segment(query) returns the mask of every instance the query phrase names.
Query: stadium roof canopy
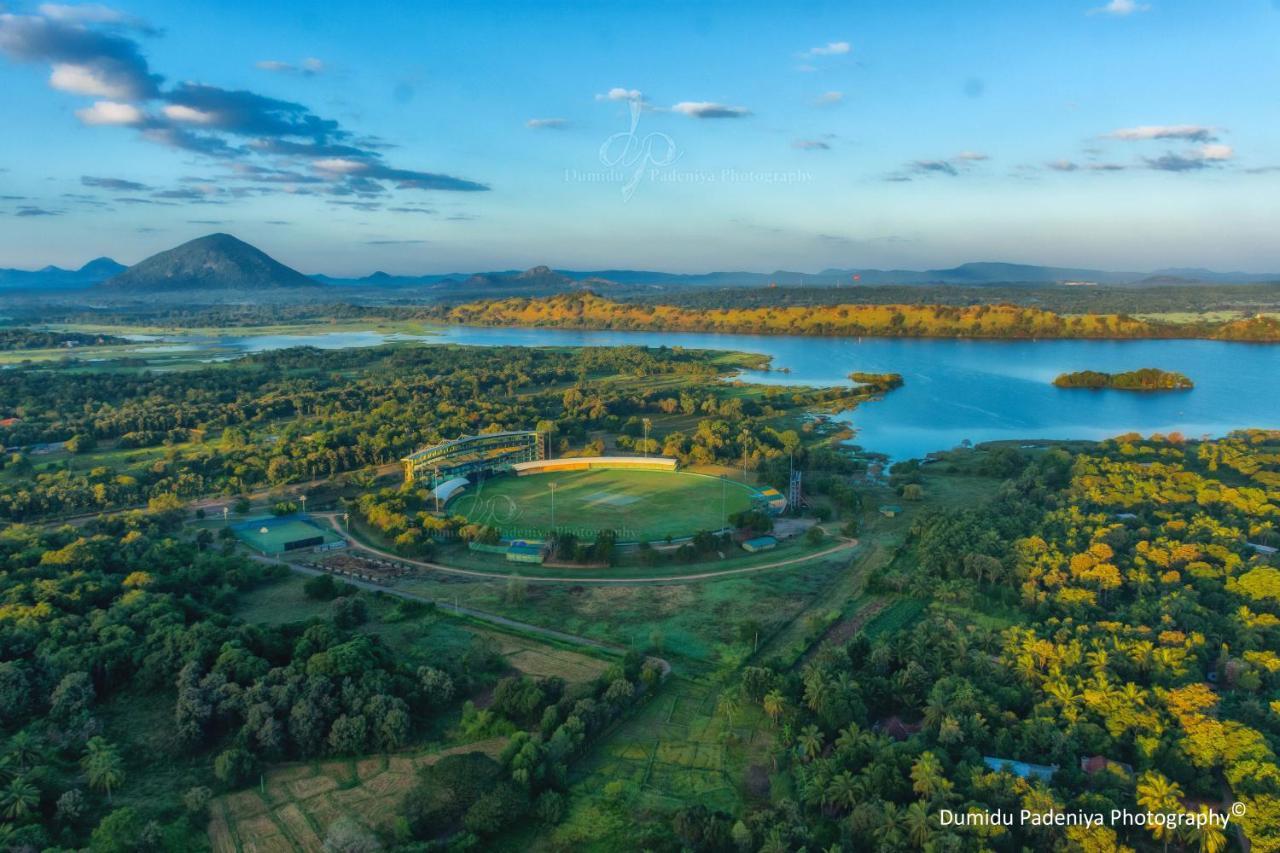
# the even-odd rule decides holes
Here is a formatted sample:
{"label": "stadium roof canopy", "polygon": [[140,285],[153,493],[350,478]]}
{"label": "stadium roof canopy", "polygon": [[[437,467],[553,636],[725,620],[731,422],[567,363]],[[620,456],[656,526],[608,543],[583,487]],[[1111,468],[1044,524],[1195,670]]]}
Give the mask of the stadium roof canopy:
{"label": "stadium roof canopy", "polygon": [[469,484],[469,480],[465,477],[456,477],[441,483],[432,490],[432,495],[442,503],[446,503],[451,498]]}

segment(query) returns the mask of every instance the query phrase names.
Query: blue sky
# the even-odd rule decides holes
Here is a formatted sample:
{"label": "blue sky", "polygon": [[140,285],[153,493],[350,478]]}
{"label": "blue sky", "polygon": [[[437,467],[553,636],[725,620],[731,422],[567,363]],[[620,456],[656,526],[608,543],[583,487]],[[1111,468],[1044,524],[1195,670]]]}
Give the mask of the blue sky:
{"label": "blue sky", "polygon": [[7,131],[0,135],[0,266],[76,265],[104,253],[127,263],[212,230],[232,232],[307,273],[436,272],[532,266],[676,270],[945,266],[974,259],[1136,269],[1191,265],[1254,271],[1280,271],[1280,112],[1277,108],[1280,4],[1266,0],[1066,0],[1062,2],[770,3],[540,3],[318,4],[313,3],[0,4],[0,97]]}

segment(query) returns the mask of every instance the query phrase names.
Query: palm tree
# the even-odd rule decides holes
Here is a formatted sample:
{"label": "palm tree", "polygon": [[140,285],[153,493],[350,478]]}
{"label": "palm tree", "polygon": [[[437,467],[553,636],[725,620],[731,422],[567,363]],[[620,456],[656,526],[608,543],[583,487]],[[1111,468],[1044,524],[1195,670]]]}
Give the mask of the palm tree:
{"label": "palm tree", "polygon": [[806,680],[804,693],[806,705],[811,711],[818,712],[823,706],[827,700],[831,691],[827,682],[823,681],[820,676]]}
{"label": "palm tree", "polygon": [[114,746],[100,736],[95,736],[86,743],[86,754],[81,761],[91,787],[105,791],[110,803],[112,790],[124,782],[125,775],[123,762]]}
{"label": "palm tree", "polygon": [[903,821],[910,841],[918,848],[925,848],[933,833],[932,817],[929,813],[928,808],[924,802],[916,801],[907,807],[903,815]]}
{"label": "palm tree", "polygon": [[854,748],[861,743],[862,737],[862,732],[856,723],[850,723],[846,728],[841,731],[836,740],[835,744],[838,750],[849,750]]}
{"label": "palm tree", "polygon": [[25,770],[32,766],[41,756],[42,748],[38,738],[28,730],[21,730],[9,738],[8,751],[14,762],[21,770]]}
{"label": "palm tree", "polygon": [[831,779],[824,798],[826,803],[849,812],[854,809],[861,797],[860,786],[853,774],[846,770]]}
{"label": "palm tree", "polygon": [[944,776],[941,764],[934,753],[927,751],[922,753],[913,765],[911,771],[911,776],[915,793],[930,800],[941,793],[945,793],[951,785]]}
{"label": "palm tree", "polygon": [[775,828],[766,838],[760,848],[760,853],[785,853],[790,849],[790,845],[782,838],[781,830]]}
{"label": "palm tree", "polygon": [[903,846],[904,839],[902,831],[902,814],[896,803],[890,801],[883,804],[881,811],[881,819],[879,827],[879,839],[883,849],[896,849]]}
{"label": "palm tree", "polygon": [[[1184,793],[1177,783],[1171,782],[1159,772],[1149,771],[1139,779],[1136,791],[1138,803],[1149,813],[1174,813],[1183,811],[1180,800]],[[1156,838],[1163,841],[1166,851],[1174,832],[1164,823],[1151,824],[1151,831]]]}
{"label": "palm tree", "polygon": [[1209,818],[1211,811],[1208,806],[1202,805],[1199,808],[1201,822],[1197,825],[1193,825],[1190,831],[1191,839],[1195,842],[1200,853],[1220,853],[1227,847],[1227,838],[1222,829],[1212,823]]}
{"label": "palm tree", "polygon": [[860,833],[864,833],[870,830],[878,824],[881,818],[880,810],[875,802],[861,801],[854,807],[850,815],[849,821],[851,828]]}
{"label": "palm tree", "polygon": [[773,720],[775,724],[785,709],[785,699],[779,690],[775,689],[765,695],[763,699],[763,709],[768,716]]}
{"label": "palm tree", "polygon": [[806,761],[810,761],[821,753],[823,746],[823,735],[816,725],[811,724],[804,727],[797,739],[797,744]]}
{"label": "palm tree", "polygon": [[31,814],[38,808],[40,801],[39,790],[24,777],[16,777],[0,793],[0,812],[6,818],[13,820],[20,820]]}
{"label": "palm tree", "polygon": [[721,694],[718,701],[718,711],[727,718],[729,727],[733,726],[734,718],[739,709],[739,702],[737,692],[729,690]]}

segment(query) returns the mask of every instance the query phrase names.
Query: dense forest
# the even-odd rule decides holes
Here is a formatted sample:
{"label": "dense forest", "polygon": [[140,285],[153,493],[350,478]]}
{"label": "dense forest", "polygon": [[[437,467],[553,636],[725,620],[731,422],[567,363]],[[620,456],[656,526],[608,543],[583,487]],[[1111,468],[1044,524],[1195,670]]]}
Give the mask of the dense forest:
{"label": "dense forest", "polygon": [[[1020,306],[1063,315],[1185,315],[1186,322],[1201,322],[1195,315],[1229,312],[1248,316],[1280,313],[1280,284],[1218,285],[1170,285],[1067,287],[1058,285],[988,286],[937,285],[830,287],[736,287],[678,286],[631,288],[608,291],[610,299],[642,306],[656,305],[671,306],[694,312],[837,307],[855,305],[934,307]],[[97,325],[142,325],[179,328],[224,328],[242,326],[340,322],[345,320],[396,321],[437,318],[452,307],[477,301],[477,292],[460,288],[423,293],[418,291],[320,292],[294,304],[233,304],[194,306],[186,303],[131,304],[79,307],[72,303],[61,306],[43,302],[31,305],[11,304],[6,311],[26,323],[58,322]]]}
{"label": "dense forest", "polygon": [[[258,354],[227,364],[174,373],[33,369],[0,371],[0,422],[0,445],[13,448],[0,459],[0,517],[18,520],[213,495],[234,495],[260,488],[333,477],[358,469],[392,463],[416,447],[465,434],[540,427],[565,446],[587,444],[589,430],[622,432],[634,448],[642,417],[701,417],[692,430],[665,430],[653,448],[687,461],[729,459],[753,469],[786,446],[788,439],[771,433],[763,421],[785,411],[848,407],[867,394],[851,388],[816,389],[764,388],[752,396],[718,380],[736,368],[699,352],[674,349],[608,348],[556,351],[525,348],[385,347],[334,351],[297,349]],[[73,457],[50,463],[21,448],[63,441]],[[98,455],[140,449],[151,451],[126,464],[113,455],[109,464],[93,464]]]}
{"label": "dense forest", "polygon": [[1107,314],[1174,314],[1230,311],[1265,313],[1280,312],[1280,284],[1216,285],[1200,284],[1128,286],[996,285],[974,286],[950,285],[886,285],[846,287],[805,287],[679,288],[641,295],[627,295],[628,301],[657,302],[698,310],[725,308],[743,309],[788,306],[830,306],[853,303],[867,304],[976,306],[986,304],[1009,304],[1033,307],[1064,314],[1102,313]]}
{"label": "dense forest", "polygon": [[1094,371],[1081,371],[1061,374],[1052,381],[1055,386],[1061,388],[1109,389],[1140,391],[1175,390],[1187,390],[1194,387],[1193,381],[1188,377],[1180,373],[1151,368],[1143,368],[1138,370],[1116,373],[1109,373]]}
{"label": "dense forest", "polygon": [[[270,628],[240,624],[228,616],[237,596],[284,570],[248,562],[212,536],[180,537],[181,512],[167,511],[119,516],[74,530],[15,526],[0,532],[0,730],[6,735],[0,762],[0,845],[7,849],[91,846],[100,850],[189,849],[204,832],[203,816],[213,788],[240,786],[255,776],[261,761],[401,747],[456,695],[456,682],[466,683],[469,670],[417,667],[392,657],[376,638],[349,630],[360,621],[358,599],[336,598],[332,622]],[[118,740],[127,735],[105,724],[123,705],[161,707],[168,718],[160,754],[129,753]],[[170,764],[184,787],[141,805],[113,807],[113,794]],[[474,661],[476,675],[484,671],[483,661]]]}
{"label": "dense forest", "polygon": [[109,335],[61,331],[45,331],[26,328],[10,328],[0,327],[0,351],[29,350],[63,347],[96,346],[122,344],[129,343],[126,339]]}
{"label": "dense forest", "polygon": [[[1280,544],[1280,432],[1241,432],[1221,441],[1190,443],[1179,437],[1120,437],[1076,456],[1052,450],[1027,463],[988,504],[956,512],[927,514],[914,523],[910,544],[873,582],[879,586],[933,598],[940,604],[924,622],[871,644],[863,639],[828,648],[798,671],[764,665],[745,668],[739,687],[741,701],[757,703],[777,726],[792,798],[736,819],[691,808],[677,817],[677,829],[698,849],[966,850],[1179,848],[1219,852],[1238,836],[1258,851],[1280,849],[1280,635],[1280,578],[1273,547]],[[1114,809],[1171,816],[1148,824],[1107,821],[1102,825],[943,826],[943,810],[960,815],[997,810],[1105,814]],[[909,482],[914,462],[894,474]]]}
{"label": "dense forest", "polygon": [[1141,320],[1125,314],[1094,314],[1063,315],[1039,308],[1003,304],[970,306],[869,304],[814,305],[691,309],[673,305],[618,302],[589,293],[542,298],[489,301],[432,310],[425,314],[445,321],[481,325],[638,330],[664,330],[813,335],[1017,339],[1060,338],[1107,339],[1178,338],[1206,337],[1219,340],[1280,341],[1280,321],[1269,317],[1177,324]]}
{"label": "dense forest", "polygon": [[[119,515],[75,530],[14,526],[0,535],[0,849],[22,850],[89,848],[104,851],[184,851],[202,847],[210,800],[216,792],[245,787],[266,763],[397,750],[412,744],[481,683],[493,685],[493,700],[484,712],[466,704],[459,726],[470,734],[515,733],[496,762],[477,753],[440,761],[404,798],[401,842],[462,836],[464,849],[526,817],[554,822],[562,815],[568,763],[602,728],[638,701],[662,677],[658,665],[631,654],[593,681],[570,688],[558,680],[499,675],[508,667],[490,645],[476,642],[459,657],[393,654],[374,634],[358,630],[366,610],[364,597],[324,576],[307,585],[309,594],[332,601],[329,618],[276,626],[246,625],[230,615],[239,596],[288,570],[247,561],[206,531],[192,538],[180,536],[181,511]],[[161,726],[144,732],[140,714]]]}

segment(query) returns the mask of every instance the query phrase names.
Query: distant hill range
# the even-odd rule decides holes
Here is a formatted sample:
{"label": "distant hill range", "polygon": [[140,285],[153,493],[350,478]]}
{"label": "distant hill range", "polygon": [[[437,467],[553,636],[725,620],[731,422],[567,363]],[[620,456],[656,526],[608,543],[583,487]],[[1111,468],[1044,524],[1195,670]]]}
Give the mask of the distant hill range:
{"label": "distant hill range", "polygon": [[579,270],[553,270],[543,266],[522,272],[514,270],[467,275],[462,273],[394,276],[382,272],[356,279],[318,275],[314,278],[331,286],[404,288],[425,287],[431,288],[452,287],[462,290],[520,289],[534,281],[551,288],[559,276],[562,288],[588,287],[594,290],[609,286],[714,287],[928,285],[953,285],[976,286],[1021,284],[1037,286],[1061,284],[1079,285],[1138,286],[1213,284],[1244,284],[1280,282],[1280,274],[1221,272],[1204,269],[1164,269],[1152,271],[1113,271],[1083,268],[1068,268],[980,261],[945,269],[920,270],[860,268],[834,268],[815,273],[780,270],[768,273],[742,271],[687,274],[625,269]]}
{"label": "distant hill range", "polygon": [[584,289],[603,291],[613,288],[656,287],[715,287],[927,285],[986,286],[990,285],[1167,286],[1280,282],[1280,275],[1176,268],[1151,271],[1115,271],[990,262],[968,263],[951,268],[922,270],[859,268],[833,268],[814,273],[780,270],[769,273],[740,271],[687,274],[625,269],[556,270],[540,265],[527,270],[415,275],[394,275],[379,271],[359,279],[302,274],[233,236],[221,233],[204,236],[150,257],[127,269],[110,258],[99,258],[74,271],[50,266],[36,271],[0,269],[0,291],[62,291],[100,286],[100,294],[119,294],[288,291],[319,290],[322,286],[364,291],[407,290],[481,298],[487,295],[549,294]]}
{"label": "distant hill range", "polygon": [[0,289],[15,290],[39,290],[76,289],[91,286],[124,271],[126,267],[107,257],[100,257],[75,270],[68,270],[53,265],[36,270],[0,269]]}
{"label": "distant hill range", "polygon": [[120,292],[141,293],[224,291],[255,291],[321,287],[318,282],[275,260],[260,250],[228,234],[216,233],[196,239],[150,257],[102,282],[104,288]]}

